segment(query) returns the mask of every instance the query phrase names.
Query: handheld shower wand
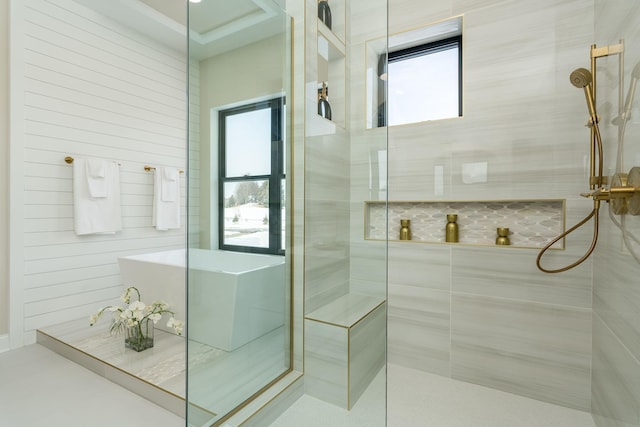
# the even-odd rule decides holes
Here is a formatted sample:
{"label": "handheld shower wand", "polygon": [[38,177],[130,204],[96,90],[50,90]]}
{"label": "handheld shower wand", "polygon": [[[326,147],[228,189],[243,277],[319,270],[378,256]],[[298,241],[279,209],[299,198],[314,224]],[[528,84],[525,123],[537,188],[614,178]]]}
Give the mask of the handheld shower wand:
{"label": "handheld shower wand", "polygon": [[[603,185],[603,149],[600,131],[598,123],[599,119],[596,110],[593,91],[593,77],[591,72],[584,68],[579,68],[570,73],[570,80],[573,85],[578,88],[583,88],[590,117],[589,125],[593,131],[591,141],[592,145],[591,168],[591,176],[595,175],[595,161],[594,157],[597,148],[597,153],[599,161],[598,174],[595,176],[596,180],[597,188]],[[590,178],[590,184],[595,184],[593,183]]]}
{"label": "handheld shower wand", "polygon": [[[599,216],[600,200],[594,198],[594,206],[591,212],[582,220],[577,224],[555,238],[545,245],[539,253],[536,259],[536,266],[542,271],[548,273],[557,273],[566,271],[579,265],[587,259],[595,249],[597,243],[599,226]],[[591,245],[587,251],[580,259],[569,265],[558,269],[547,269],[541,266],[541,259],[544,254],[551,246],[588,222],[593,217],[594,219],[594,231]],[[591,163],[591,176],[595,172],[594,155],[597,150],[598,158],[598,174],[596,177],[597,186],[601,188],[603,179],[603,150],[601,137],[598,124],[598,120],[592,88],[593,77],[589,70],[583,68],[579,68],[570,73],[570,81],[575,87],[584,89],[585,96],[590,117],[591,137],[591,150],[592,154]]]}

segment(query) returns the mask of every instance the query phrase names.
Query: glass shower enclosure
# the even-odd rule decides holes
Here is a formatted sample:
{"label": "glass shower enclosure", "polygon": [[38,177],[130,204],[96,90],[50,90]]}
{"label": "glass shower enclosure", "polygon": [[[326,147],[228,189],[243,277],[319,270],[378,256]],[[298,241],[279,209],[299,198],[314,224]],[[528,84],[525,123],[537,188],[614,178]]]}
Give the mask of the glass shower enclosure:
{"label": "glass shower enclosure", "polygon": [[[386,293],[386,128],[371,127],[372,117],[385,107],[385,86],[378,71],[378,62],[386,60],[387,1],[307,1],[290,2],[249,1],[189,3],[189,64],[188,313],[187,421],[191,425],[226,425],[272,387],[290,380],[291,388],[351,415],[346,424],[364,422],[373,427],[385,425]],[[356,417],[358,407],[378,407],[363,418]],[[254,425],[266,425],[272,421],[259,415],[252,418]],[[368,232],[371,214],[376,217],[376,233]],[[302,426],[312,420],[296,419]]]}

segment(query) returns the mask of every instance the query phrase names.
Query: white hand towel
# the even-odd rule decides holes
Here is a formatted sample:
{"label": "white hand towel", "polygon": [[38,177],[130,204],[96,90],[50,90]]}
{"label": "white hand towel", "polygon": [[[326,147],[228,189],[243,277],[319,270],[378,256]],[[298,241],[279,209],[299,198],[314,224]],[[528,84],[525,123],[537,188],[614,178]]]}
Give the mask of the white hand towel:
{"label": "white hand towel", "polygon": [[[173,202],[177,200],[177,196],[179,193],[179,172],[177,168],[163,167],[161,172],[162,178],[161,182],[162,188],[162,201],[169,202]],[[158,170],[156,173],[160,173]]]}
{"label": "white hand towel", "polygon": [[[86,159],[76,158],[73,163],[73,183],[74,217],[75,233],[81,235],[99,233],[113,233],[122,230],[120,199],[120,185],[119,166],[113,162],[104,162],[105,197],[92,197],[89,187],[88,168]],[[100,166],[91,173],[101,174]],[[95,164],[99,164],[97,160]]]}
{"label": "white hand towel", "polygon": [[154,190],[153,211],[152,224],[158,230],[167,230],[180,228],[180,182],[178,178],[176,181],[168,181],[176,187],[172,190],[175,192],[172,202],[163,200],[163,184],[165,173],[163,166],[155,169],[154,180]]}
{"label": "white hand towel", "polygon": [[90,196],[94,198],[103,198],[107,197],[107,184],[106,173],[107,163],[105,160],[89,158],[85,159],[87,183]]}

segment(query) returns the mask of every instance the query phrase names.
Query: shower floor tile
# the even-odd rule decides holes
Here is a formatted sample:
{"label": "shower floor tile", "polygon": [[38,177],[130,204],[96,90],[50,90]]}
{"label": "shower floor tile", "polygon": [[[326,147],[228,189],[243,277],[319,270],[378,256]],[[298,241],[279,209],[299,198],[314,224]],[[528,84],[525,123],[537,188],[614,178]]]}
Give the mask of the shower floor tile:
{"label": "shower floor tile", "polygon": [[385,416],[388,421],[385,427],[596,427],[589,413],[555,405],[520,396],[395,365],[388,365],[387,394],[388,415],[384,410],[384,369],[376,378],[350,412],[309,396],[304,395],[273,423],[271,427],[357,427],[384,427]]}

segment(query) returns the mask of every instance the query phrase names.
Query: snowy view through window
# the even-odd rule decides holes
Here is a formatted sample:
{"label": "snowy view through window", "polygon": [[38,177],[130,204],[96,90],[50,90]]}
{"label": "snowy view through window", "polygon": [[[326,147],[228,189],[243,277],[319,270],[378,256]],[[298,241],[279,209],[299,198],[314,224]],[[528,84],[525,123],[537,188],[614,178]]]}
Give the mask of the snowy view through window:
{"label": "snowy view through window", "polygon": [[[272,177],[278,175],[278,166],[271,163],[278,156],[273,156],[272,139],[274,134],[272,108],[261,108],[228,115],[225,118],[225,150],[224,157],[225,173],[223,179],[223,241],[225,245],[272,249],[273,242],[270,242],[270,227],[274,210],[270,205],[270,182],[279,182]],[[281,240],[280,247],[284,248],[285,215],[284,210],[284,179],[280,179],[280,208],[273,206],[280,211],[279,217]]]}

